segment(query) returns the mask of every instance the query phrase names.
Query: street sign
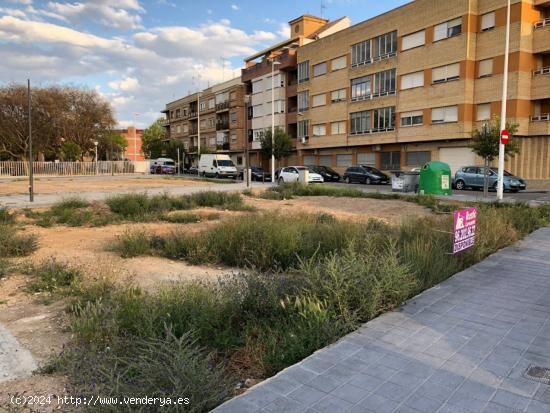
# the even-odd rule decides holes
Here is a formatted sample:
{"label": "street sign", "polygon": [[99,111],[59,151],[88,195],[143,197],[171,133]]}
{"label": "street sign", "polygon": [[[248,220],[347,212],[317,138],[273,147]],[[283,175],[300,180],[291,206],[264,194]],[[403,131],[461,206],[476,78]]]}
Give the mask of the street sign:
{"label": "street sign", "polygon": [[505,145],[509,142],[509,133],[505,128],[501,133],[501,142],[504,146]]}
{"label": "street sign", "polygon": [[454,221],[453,255],[474,246],[475,240],[477,217],[477,208],[467,208],[454,211]]}

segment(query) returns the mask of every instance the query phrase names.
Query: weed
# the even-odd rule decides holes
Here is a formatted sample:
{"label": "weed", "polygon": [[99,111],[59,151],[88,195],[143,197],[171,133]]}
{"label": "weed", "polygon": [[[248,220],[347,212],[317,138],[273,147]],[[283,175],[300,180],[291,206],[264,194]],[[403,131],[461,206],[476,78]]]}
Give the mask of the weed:
{"label": "weed", "polygon": [[0,225],[11,225],[15,223],[16,214],[10,212],[8,208],[4,207],[0,207]]}
{"label": "weed", "polygon": [[52,260],[42,262],[40,265],[27,268],[26,273],[32,276],[31,280],[26,286],[26,291],[33,293],[39,292],[56,293],[66,293],[68,290],[77,286],[81,279],[81,274],[79,269],[71,267],[65,264],[52,259]]}
{"label": "weed", "polygon": [[0,279],[1,279],[7,276],[11,271],[12,266],[11,265],[9,262],[3,259],[0,259]]}
{"label": "weed", "polygon": [[18,234],[16,228],[10,225],[0,225],[0,257],[16,257],[29,255],[37,249],[37,241],[36,236],[32,235]]}

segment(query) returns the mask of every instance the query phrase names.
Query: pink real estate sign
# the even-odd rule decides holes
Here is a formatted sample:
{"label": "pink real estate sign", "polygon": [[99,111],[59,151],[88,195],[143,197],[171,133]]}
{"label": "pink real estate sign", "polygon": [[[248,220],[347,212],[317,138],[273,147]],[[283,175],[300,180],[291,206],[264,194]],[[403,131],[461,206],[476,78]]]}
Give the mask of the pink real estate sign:
{"label": "pink real estate sign", "polygon": [[475,242],[475,238],[477,218],[477,208],[467,208],[454,211],[454,228],[453,251],[453,255],[474,246]]}

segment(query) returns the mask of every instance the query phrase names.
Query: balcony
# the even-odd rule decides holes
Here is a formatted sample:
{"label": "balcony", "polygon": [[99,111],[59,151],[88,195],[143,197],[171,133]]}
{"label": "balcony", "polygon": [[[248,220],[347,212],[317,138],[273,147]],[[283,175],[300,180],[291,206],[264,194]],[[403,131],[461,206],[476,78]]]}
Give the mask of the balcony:
{"label": "balcony", "polygon": [[197,135],[198,133],[198,128],[190,128],[189,131],[189,135]]}
{"label": "balcony", "polygon": [[[242,69],[241,76],[243,83],[251,80],[254,78],[270,73],[272,69],[272,64],[270,60],[264,59],[260,62],[259,62],[252,66]],[[275,59],[281,64],[276,67],[276,70],[284,70],[290,67],[295,67],[297,63],[296,53],[289,53],[289,50],[285,50]]]}
{"label": "balcony", "polygon": [[228,121],[226,122],[218,122],[216,125],[216,131],[225,130],[229,129],[229,123]]}
{"label": "balcony", "polygon": [[550,67],[546,67],[537,70],[533,72],[533,77],[531,85],[531,100],[539,100],[546,99],[550,98]]}
{"label": "balcony", "polygon": [[189,114],[189,118],[196,118],[197,116],[197,112],[195,111],[190,111]]}
{"label": "balcony", "polygon": [[230,143],[228,142],[224,142],[222,143],[218,143],[216,146],[216,150],[230,151]]}
{"label": "balcony", "polygon": [[530,120],[529,129],[529,135],[531,136],[550,135],[550,113],[540,114],[542,115],[531,116]]}
{"label": "balcony", "polygon": [[534,23],[533,40],[533,53],[541,53],[550,51],[550,18]]}
{"label": "balcony", "polygon": [[216,111],[224,111],[229,109],[229,105],[230,105],[229,101],[224,101],[226,102],[223,102],[216,104]]}

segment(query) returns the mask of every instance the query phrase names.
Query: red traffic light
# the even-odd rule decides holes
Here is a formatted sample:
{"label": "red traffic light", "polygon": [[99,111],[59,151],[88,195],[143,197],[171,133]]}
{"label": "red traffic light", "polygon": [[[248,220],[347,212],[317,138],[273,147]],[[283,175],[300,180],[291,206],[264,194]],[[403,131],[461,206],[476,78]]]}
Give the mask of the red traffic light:
{"label": "red traffic light", "polygon": [[506,145],[509,141],[510,136],[508,131],[507,130],[503,130],[501,133],[501,143],[504,145]]}

